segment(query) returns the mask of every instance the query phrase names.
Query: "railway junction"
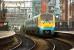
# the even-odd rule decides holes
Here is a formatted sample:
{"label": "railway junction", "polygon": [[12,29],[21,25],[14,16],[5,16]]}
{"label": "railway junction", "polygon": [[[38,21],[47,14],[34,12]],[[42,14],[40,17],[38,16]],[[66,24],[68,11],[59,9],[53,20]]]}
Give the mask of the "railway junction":
{"label": "railway junction", "polygon": [[74,0],[0,0],[0,50],[74,50]]}
{"label": "railway junction", "polygon": [[[50,38],[45,38],[37,37],[33,35],[31,35],[24,33],[16,34],[12,31],[6,31],[4,32],[4,31],[2,32],[0,32],[2,35],[3,33],[5,34],[1,36],[3,37],[0,38],[0,49],[3,50],[70,50],[74,48],[74,34],[70,34],[63,32],[65,33],[60,32],[63,34],[58,33],[58,37]],[[6,37],[4,36],[5,35],[6,35]],[[10,33],[10,34],[9,35],[9,33]],[[14,34],[11,34],[12,33]]]}

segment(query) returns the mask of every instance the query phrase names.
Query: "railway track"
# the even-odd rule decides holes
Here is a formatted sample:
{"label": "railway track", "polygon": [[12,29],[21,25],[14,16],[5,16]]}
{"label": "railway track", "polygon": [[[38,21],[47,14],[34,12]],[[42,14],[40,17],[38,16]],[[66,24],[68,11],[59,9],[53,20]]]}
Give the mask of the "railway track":
{"label": "railway track", "polygon": [[[2,40],[0,39],[1,41],[0,42],[1,45],[4,45],[0,47],[0,50],[69,50],[72,49],[74,46],[73,40],[72,41],[69,41],[70,40],[70,38],[67,39],[66,37],[71,37],[67,35],[66,37],[64,35],[62,39],[62,36],[56,38],[49,38],[47,39],[47,38],[40,38],[40,37],[36,37],[36,36],[34,36],[34,35],[32,36],[32,35],[27,35],[27,34],[20,34],[20,35],[18,35],[17,34],[13,36],[11,38],[10,37],[7,37],[7,39],[5,39],[5,41],[7,41],[7,42],[1,42]],[[74,39],[72,38],[73,36],[71,38]],[[2,48],[2,47],[4,47]],[[10,39],[9,38],[10,38]],[[4,40],[4,39],[3,40]],[[11,40],[11,41],[10,40]],[[71,43],[72,42],[72,43]],[[5,44],[4,44],[5,43]],[[19,47],[18,47],[19,46]],[[16,48],[16,49],[15,49]]]}
{"label": "railway track", "polygon": [[[47,40],[51,42],[52,42],[54,46],[53,50],[69,50],[73,48],[73,44],[72,46],[71,42],[68,41],[60,38],[55,38],[57,39],[50,39],[52,40],[48,39]],[[48,50],[50,50],[49,48]]]}
{"label": "railway track", "polygon": [[[48,50],[55,50],[55,44],[54,44],[52,39],[46,39],[47,43],[48,41],[48,46],[49,46]],[[51,44],[51,45],[50,46],[50,44]]]}
{"label": "railway track", "polygon": [[68,42],[63,40],[62,38],[60,41],[60,37],[59,39],[53,39],[53,41],[55,45],[55,50],[70,50],[73,46],[69,43]]}
{"label": "railway track", "polygon": [[31,50],[52,50],[56,47],[55,46],[51,41],[53,39],[48,39],[50,40],[39,38],[40,37],[30,36],[27,35],[25,36],[33,40],[35,44],[35,47]]}
{"label": "railway track", "polygon": [[67,43],[69,42],[65,40],[67,39],[56,38],[46,39],[39,38],[34,36],[28,35],[27,37],[31,39],[35,42],[36,46],[32,49],[35,50],[68,50],[72,49],[73,45],[71,43]]}
{"label": "railway track", "polygon": [[[33,35],[34,36],[22,34],[18,35],[16,33],[16,35],[9,37],[1,39],[0,40],[0,50],[68,50],[72,49],[74,46],[73,44],[72,46],[72,44],[68,39],[66,40],[67,39],[57,38],[47,38],[49,39],[45,38],[46,39],[38,37],[37,37]],[[18,46],[19,46],[19,47],[18,48]],[[16,48],[17,49],[15,49],[15,48]]]}
{"label": "railway track", "polygon": [[59,34],[59,38],[64,39],[65,39],[72,42],[73,46],[74,44],[74,35],[72,34]]}
{"label": "railway track", "polygon": [[17,37],[18,36],[21,38],[22,42],[22,44],[17,48],[13,50],[32,50],[33,47],[34,49],[35,43],[29,38],[28,38],[21,34],[20,36],[18,33]]}
{"label": "railway track", "polygon": [[21,39],[16,36],[11,36],[11,37],[0,39],[0,50],[12,50],[16,48],[21,45],[22,42]]}

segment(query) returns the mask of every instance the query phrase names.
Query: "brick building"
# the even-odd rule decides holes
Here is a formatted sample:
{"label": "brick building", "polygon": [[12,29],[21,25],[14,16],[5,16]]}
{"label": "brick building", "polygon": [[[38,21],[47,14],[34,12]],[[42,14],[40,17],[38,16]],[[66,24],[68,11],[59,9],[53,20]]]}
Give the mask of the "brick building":
{"label": "brick building", "polygon": [[71,9],[72,17],[72,21],[74,21],[74,1],[71,5]]}
{"label": "brick building", "polygon": [[63,27],[65,27],[68,26],[69,30],[73,30],[69,28],[73,28],[74,26],[74,1],[72,0],[60,0],[61,5],[60,9],[61,7],[61,20],[63,23],[63,25],[67,25]]}
{"label": "brick building", "polygon": [[71,13],[72,19],[71,17],[72,24],[73,29],[74,27],[74,2],[72,2],[71,7]]}
{"label": "brick building", "polygon": [[63,21],[67,21],[68,17],[68,0],[60,0],[61,5],[60,9],[61,7],[61,20]]}

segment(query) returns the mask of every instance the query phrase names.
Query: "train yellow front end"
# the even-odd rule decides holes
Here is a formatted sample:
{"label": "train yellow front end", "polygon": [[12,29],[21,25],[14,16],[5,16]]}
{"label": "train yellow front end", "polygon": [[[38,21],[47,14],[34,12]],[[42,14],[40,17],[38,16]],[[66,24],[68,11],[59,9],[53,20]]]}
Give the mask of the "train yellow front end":
{"label": "train yellow front end", "polygon": [[38,32],[42,35],[47,35],[45,34],[49,35],[47,34],[53,35],[55,33],[53,33],[55,29],[55,16],[51,14],[43,14],[39,16],[38,19],[38,25],[39,31]]}

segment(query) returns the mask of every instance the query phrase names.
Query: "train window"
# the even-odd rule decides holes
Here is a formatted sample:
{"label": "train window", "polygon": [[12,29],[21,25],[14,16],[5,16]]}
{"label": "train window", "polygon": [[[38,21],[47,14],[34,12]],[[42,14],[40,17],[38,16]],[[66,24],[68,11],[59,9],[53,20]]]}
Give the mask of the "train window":
{"label": "train window", "polygon": [[42,20],[48,21],[53,20],[53,15],[51,14],[42,14],[41,17]]}

